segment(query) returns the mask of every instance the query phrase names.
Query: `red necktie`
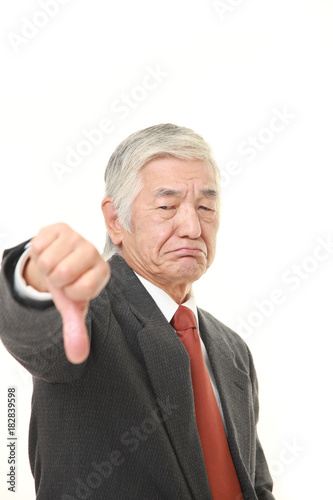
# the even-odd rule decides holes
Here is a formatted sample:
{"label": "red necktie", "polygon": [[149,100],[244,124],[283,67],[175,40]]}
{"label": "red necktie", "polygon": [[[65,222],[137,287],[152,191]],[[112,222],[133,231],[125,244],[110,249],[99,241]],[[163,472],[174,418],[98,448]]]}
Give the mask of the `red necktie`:
{"label": "red necktie", "polygon": [[190,357],[191,373],[195,405],[196,421],[201,443],[210,489],[214,500],[242,500],[243,498],[237,475],[234,466],[228,445],[223,423],[205,363],[203,358],[202,351],[194,314],[190,309],[180,305],[171,322],[187,351]]}

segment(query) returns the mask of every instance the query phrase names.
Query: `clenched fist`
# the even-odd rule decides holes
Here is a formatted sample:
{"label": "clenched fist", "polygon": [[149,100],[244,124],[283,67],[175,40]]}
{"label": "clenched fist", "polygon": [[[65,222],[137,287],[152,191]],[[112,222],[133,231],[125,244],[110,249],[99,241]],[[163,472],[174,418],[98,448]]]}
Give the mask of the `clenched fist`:
{"label": "clenched fist", "polygon": [[38,291],[51,293],[55,305],[62,317],[63,323],[63,336],[66,355],[69,361],[76,364],[83,362],[88,356],[90,347],[88,334],[85,323],[89,302],[99,294],[106,285],[110,277],[110,267],[94,246],[66,224],[58,223],[42,228],[39,232],[31,241],[30,258],[24,270],[24,277],[27,283]]}

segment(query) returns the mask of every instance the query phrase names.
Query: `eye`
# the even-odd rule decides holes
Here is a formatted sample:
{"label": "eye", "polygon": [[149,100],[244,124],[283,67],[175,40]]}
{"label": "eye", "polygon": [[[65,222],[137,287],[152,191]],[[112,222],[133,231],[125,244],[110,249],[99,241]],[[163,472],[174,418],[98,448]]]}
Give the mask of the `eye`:
{"label": "eye", "polygon": [[205,211],[210,211],[213,210],[209,208],[204,206],[200,206],[199,209],[201,209]]}
{"label": "eye", "polygon": [[174,208],[173,206],[160,206],[159,209],[164,210],[170,210]]}

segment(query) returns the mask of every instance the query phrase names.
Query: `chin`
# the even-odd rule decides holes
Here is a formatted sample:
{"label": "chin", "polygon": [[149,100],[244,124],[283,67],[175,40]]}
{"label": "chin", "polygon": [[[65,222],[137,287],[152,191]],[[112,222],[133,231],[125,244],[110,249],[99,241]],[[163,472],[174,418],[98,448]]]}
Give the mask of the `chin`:
{"label": "chin", "polygon": [[199,263],[192,257],[185,257],[179,262],[177,272],[177,276],[185,278],[187,277],[189,281],[195,281],[199,279],[206,272],[207,268],[206,264]]}

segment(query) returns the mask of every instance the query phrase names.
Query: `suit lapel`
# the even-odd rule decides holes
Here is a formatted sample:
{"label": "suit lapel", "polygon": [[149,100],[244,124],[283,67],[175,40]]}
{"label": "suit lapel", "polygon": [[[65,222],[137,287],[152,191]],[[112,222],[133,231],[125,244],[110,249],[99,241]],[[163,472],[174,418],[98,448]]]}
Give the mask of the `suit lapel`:
{"label": "suit lapel", "polygon": [[200,500],[212,499],[205,468],[200,441],[195,420],[194,405],[189,358],[187,352],[176,334],[157,307],[146,326],[139,333],[139,340],[149,375],[158,404],[169,401],[169,407],[164,416],[165,425],[182,470],[194,498]]}

